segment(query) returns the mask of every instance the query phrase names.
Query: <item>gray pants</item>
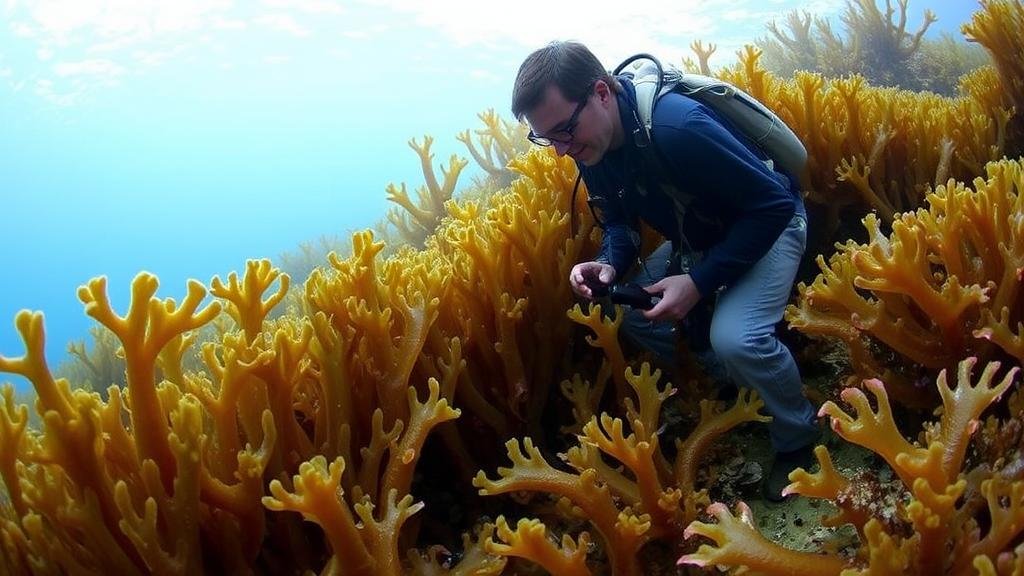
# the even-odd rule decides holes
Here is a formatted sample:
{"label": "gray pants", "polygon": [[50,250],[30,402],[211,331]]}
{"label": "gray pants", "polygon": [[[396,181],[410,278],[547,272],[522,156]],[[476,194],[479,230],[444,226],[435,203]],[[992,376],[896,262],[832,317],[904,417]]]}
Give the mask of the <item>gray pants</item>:
{"label": "gray pants", "polygon": [[[769,426],[773,447],[778,451],[788,451],[803,447],[819,436],[815,412],[802,392],[802,381],[791,353],[777,338],[774,327],[781,319],[789,298],[798,266],[806,244],[806,221],[802,215],[795,215],[767,253],[745,274],[730,287],[718,293],[710,329],[710,349],[695,352],[706,373],[720,382],[728,377],[736,386],[754,389],[764,399],[766,412],[774,418]],[[676,324],[672,322],[652,322],[644,318],[639,311],[628,310],[622,326],[625,335],[639,346],[649,350],[662,361],[671,364],[675,352]],[[665,243],[653,252],[645,264],[631,280],[643,286],[649,285],[665,277],[671,244]]]}

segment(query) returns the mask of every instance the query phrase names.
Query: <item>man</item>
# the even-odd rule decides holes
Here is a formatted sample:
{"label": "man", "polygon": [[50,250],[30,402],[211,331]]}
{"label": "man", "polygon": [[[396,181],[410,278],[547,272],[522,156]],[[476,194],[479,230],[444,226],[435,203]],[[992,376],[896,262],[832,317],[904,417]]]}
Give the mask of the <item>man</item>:
{"label": "man", "polygon": [[[802,393],[801,377],[790,353],[775,335],[775,326],[781,319],[806,242],[806,215],[796,180],[769,167],[765,156],[709,108],[685,96],[671,92],[659,100],[653,114],[651,143],[659,159],[657,168],[645,162],[635,134],[640,126],[634,87],[627,77],[613,78],[584,44],[556,41],[534,52],[520,66],[513,92],[512,114],[530,124],[530,141],[574,158],[588,189],[592,205],[599,209],[604,234],[600,254],[592,261],[577,263],[570,272],[570,286],[583,298],[593,300],[595,288],[609,286],[627,274],[639,249],[638,223],[642,219],[673,243],[659,247],[644,272],[647,292],[661,299],[648,311],[638,311],[629,331],[660,355],[672,353],[672,324],[686,318],[702,301],[715,304],[710,327],[710,349],[735,385],[756,389],[773,419],[768,428],[776,455],[763,489],[768,499],[780,502],[789,471],[813,465],[812,448],[819,435],[813,408]],[[666,265],[673,244],[688,254],[693,265],[686,273]],[[679,191],[687,195],[686,202],[677,202]]]}

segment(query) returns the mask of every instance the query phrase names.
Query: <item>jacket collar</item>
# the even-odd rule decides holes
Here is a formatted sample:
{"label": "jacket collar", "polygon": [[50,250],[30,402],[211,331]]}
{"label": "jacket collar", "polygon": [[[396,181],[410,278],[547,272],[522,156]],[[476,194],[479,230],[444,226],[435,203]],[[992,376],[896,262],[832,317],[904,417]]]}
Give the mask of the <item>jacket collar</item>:
{"label": "jacket collar", "polygon": [[623,131],[623,148],[632,152],[637,148],[637,138],[638,130],[642,130],[638,116],[636,100],[635,87],[629,78],[622,76],[617,77],[623,89],[621,92],[617,93],[619,113]]}

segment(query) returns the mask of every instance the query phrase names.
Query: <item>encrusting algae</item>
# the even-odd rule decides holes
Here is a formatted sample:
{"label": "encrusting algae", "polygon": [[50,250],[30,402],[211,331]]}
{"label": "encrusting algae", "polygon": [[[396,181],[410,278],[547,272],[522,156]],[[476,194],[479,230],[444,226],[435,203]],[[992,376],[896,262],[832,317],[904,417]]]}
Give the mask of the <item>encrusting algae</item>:
{"label": "encrusting algae", "polygon": [[[574,163],[541,150],[522,151],[514,127],[488,112],[478,148],[460,136],[491,178],[504,178],[505,165],[519,177],[487,196],[451,199],[463,160],[451,159],[442,184],[432,177],[430,140],[412,144],[421,158],[427,183],[419,206],[398,186],[388,192],[410,219],[397,229],[420,239],[385,255],[387,246],[369,231],[354,234],[349,256],[332,255],[305,279],[289,313],[273,316],[294,281],[266,260],[249,261],[243,274],[188,283],[183,300],[159,297],[157,278],[145,272],[135,278],[127,311],[113,310],[104,277],[91,280],[78,291],[86,312],[117,340],[109,349],[123,358],[124,383],[94,393],[53,374],[45,357],[43,314],[22,310],[14,321],[26,347],[23,356],[0,358],[0,371],[24,375],[35,388],[41,427],[29,426],[29,411],[5,385],[0,409],[0,571],[9,574],[186,574],[307,573],[350,575],[550,573],[636,575],[721,569],[769,574],[1024,574],[1024,405],[1017,375],[1024,356],[1021,275],[1024,269],[1023,160],[1001,158],[1022,148],[1019,127],[1022,3],[986,1],[965,31],[992,52],[995,65],[967,75],[956,99],[871,86],[861,77],[830,79],[809,72],[784,80],[760,69],[756,50],[742,52],[738,66],[721,74],[776,110],[806,143],[811,156],[804,180],[809,205],[829,216],[815,253],[822,273],[801,289],[787,315],[791,326],[811,337],[832,340],[848,357],[852,378],[832,374],[820,413],[838,437],[876,453],[890,473],[837,469],[828,447],[817,447],[818,472],[796,471],[787,490],[834,506],[823,526],[853,526],[858,543],[838,550],[789,551],[757,532],[749,507],[741,501],[714,501],[722,439],[746,423],[766,421],[757,395],[743,390],[731,406],[705,399],[707,385],[687,366],[673,366],[676,382],[619,344],[620,311],[574,304],[566,281],[571,265],[596,249],[599,235],[581,197],[571,207]],[[867,228],[864,242],[837,236],[852,214]],[[935,419],[917,428],[904,410],[924,410]],[[704,66],[714,47],[694,46]],[[571,209],[583,224],[572,230]]]}

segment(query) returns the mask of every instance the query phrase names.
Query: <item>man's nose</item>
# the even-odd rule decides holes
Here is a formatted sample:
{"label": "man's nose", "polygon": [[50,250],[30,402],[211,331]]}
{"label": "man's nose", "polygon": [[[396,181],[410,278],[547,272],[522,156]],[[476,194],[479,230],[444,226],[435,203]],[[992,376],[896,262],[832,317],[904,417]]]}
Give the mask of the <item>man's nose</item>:
{"label": "man's nose", "polygon": [[564,156],[571,147],[571,143],[564,143],[556,141],[552,143],[557,155],[560,156]]}

